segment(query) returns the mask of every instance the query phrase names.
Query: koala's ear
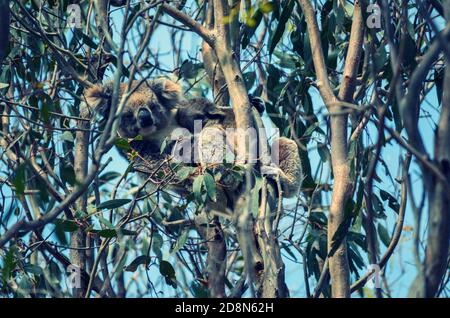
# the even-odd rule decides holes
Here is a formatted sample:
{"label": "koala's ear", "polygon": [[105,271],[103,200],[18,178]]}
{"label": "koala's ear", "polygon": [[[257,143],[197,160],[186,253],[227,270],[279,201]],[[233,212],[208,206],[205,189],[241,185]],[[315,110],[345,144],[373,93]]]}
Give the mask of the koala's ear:
{"label": "koala's ear", "polygon": [[157,79],[151,82],[151,87],[153,91],[164,105],[166,105],[170,107],[174,107],[182,98],[182,90],[180,85],[170,80],[166,79]]}
{"label": "koala's ear", "polygon": [[98,112],[101,112],[105,110],[104,108],[108,105],[111,98],[110,88],[110,84],[103,85],[97,84],[85,90],[85,93],[84,93],[86,101],[88,107]]}

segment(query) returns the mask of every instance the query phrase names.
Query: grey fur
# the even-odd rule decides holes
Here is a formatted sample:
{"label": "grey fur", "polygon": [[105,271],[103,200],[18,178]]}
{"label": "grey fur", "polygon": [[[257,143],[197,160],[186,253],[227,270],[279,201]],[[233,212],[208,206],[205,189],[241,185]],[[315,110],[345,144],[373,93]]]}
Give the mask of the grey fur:
{"label": "grey fur", "polygon": [[[173,177],[172,184],[178,185],[177,189],[189,189],[193,180],[189,180],[180,185],[181,181],[174,176],[170,166],[170,161],[174,143],[170,142],[162,154],[160,150],[164,141],[170,140],[170,135],[174,129],[181,128],[194,132],[194,120],[203,120],[203,127],[216,128],[223,131],[228,128],[235,128],[235,117],[231,107],[218,107],[205,98],[186,99],[182,97],[180,85],[165,79],[147,81],[141,84],[130,97],[124,108],[120,123],[118,132],[121,137],[134,138],[138,135],[142,136],[144,140],[136,140],[131,142],[131,146],[139,155],[135,160],[135,168],[143,176],[153,176],[156,184],[159,180],[153,172],[157,169],[161,169],[163,178]],[[269,172],[274,172],[279,175],[285,197],[296,195],[300,186],[302,176],[299,152],[295,142],[283,137],[278,140],[279,146],[279,167],[267,167]],[[112,93],[112,83],[108,83],[102,86],[96,86],[87,90],[85,94],[87,103],[100,110],[102,114],[106,115],[108,111],[109,99]],[[252,98],[255,106],[261,113],[264,109],[262,101],[256,98]],[[128,84],[120,84],[119,98],[123,95]],[[213,150],[217,146],[211,143],[199,150]],[[239,186],[228,184],[228,190],[237,190]],[[226,175],[226,168],[220,167],[222,175]],[[140,117],[141,113],[147,115],[145,122]],[[233,151],[236,146],[232,140],[230,147]],[[206,141],[213,140],[207,136],[203,136]],[[131,87],[136,87],[134,82]],[[203,166],[207,165],[203,162]]]}

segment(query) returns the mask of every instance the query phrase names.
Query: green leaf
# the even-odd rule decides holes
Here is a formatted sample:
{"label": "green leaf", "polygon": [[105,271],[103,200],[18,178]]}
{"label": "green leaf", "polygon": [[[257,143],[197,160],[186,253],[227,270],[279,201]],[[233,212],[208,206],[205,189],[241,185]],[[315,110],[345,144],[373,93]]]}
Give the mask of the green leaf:
{"label": "green leaf", "polygon": [[21,164],[17,169],[15,172],[15,175],[12,181],[13,186],[14,184],[16,194],[19,195],[23,195],[25,190],[25,164]]}
{"label": "green leaf", "polygon": [[121,176],[121,174],[115,171],[110,171],[105,173],[100,176],[99,175],[99,180],[105,183],[114,179],[120,176]]}
{"label": "green leaf", "polygon": [[172,196],[168,193],[164,191],[162,191],[160,192],[162,197],[164,200],[165,201],[169,203],[171,203],[173,201]]}
{"label": "green leaf", "polygon": [[284,243],[281,243],[283,249],[296,261],[297,261],[297,258],[295,254],[294,254],[290,248],[290,246]]}
{"label": "green leaf", "polygon": [[360,233],[361,232],[362,222],[362,217],[361,213],[362,203],[364,195],[364,182],[360,180],[358,187],[356,198],[356,201],[353,213],[353,220],[351,226],[352,231],[356,233]]}
{"label": "green leaf", "polygon": [[204,182],[206,189],[208,195],[210,199],[214,202],[216,202],[217,199],[216,194],[216,185],[214,179],[209,173],[205,173],[204,176]]}
{"label": "green leaf", "polygon": [[282,37],[285,30],[286,24],[290,17],[295,4],[295,0],[288,0],[288,4],[284,7],[275,31],[271,39],[270,38],[269,54],[271,55]]}
{"label": "green leaf", "polygon": [[[130,74],[129,69],[122,64],[122,72],[125,77],[129,78]],[[115,55],[111,55],[111,62],[116,68],[118,64],[118,60],[116,56]]]}
{"label": "green leaf", "polygon": [[367,251],[367,249],[365,237],[363,234],[357,233],[353,231],[349,231],[347,236],[348,242],[353,242],[359,246],[365,251]]}
{"label": "green leaf", "polygon": [[165,152],[170,140],[169,140],[167,136],[162,142],[160,146],[160,154],[163,154]]}
{"label": "green leaf", "polygon": [[378,233],[383,244],[387,247],[389,246],[390,242],[390,236],[387,230],[382,224],[378,223],[377,230],[378,228]]}
{"label": "green leaf", "polygon": [[260,10],[265,14],[267,14],[273,11],[274,11],[276,4],[274,1],[267,1],[265,2],[260,2],[259,6],[259,10]]}
{"label": "green leaf", "polygon": [[411,70],[411,72],[414,70],[417,65],[417,63],[416,58],[418,54],[415,40],[407,33],[406,32],[402,45],[406,46],[405,47],[404,54],[402,62],[403,65]]}
{"label": "green leaf", "polygon": [[258,214],[260,202],[259,203],[260,191],[262,187],[262,182],[263,180],[261,176],[257,175],[255,175],[255,182],[251,195],[251,211],[252,215],[256,218]]}
{"label": "green leaf", "polygon": [[196,200],[201,203],[202,202],[203,202],[202,198],[202,194],[201,192],[202,186],[204,179],[204,175],[199,175],[194,179],[193,186],[193,190]]}
{"label": "green leaf", "polygon": [[185,79],[193,79],[197,77],[199,72],[202,67],[202,63],[195,63],[189,60],[185,60],[182,64],[179,70],[180,76],[181,77]]}
{"label": "green leaf", "polygon": [[74,221],[72,220],[56,219],[55,221],[55,225],[59,228],[58,229],[64,232],[73,232],[79,229],[79,228],[78,224]]}
{"label": "green leaf", "polygon": [[135,231],[134,231],[126,229],[121,229],[117,231],[122,235],[127,236],[133,236],[139,234]]}
{"label": "green leaf", "polygon": [[176,281],[175,271],[171,264],[169,262],[165,261],[161,261],[160,263],[160,267],[159,269],[161,274],[165,279],[166,283],[174,288],[178,287],[177,286]]}
{"label": "green leaf", "polygon": [[259,9],[257,9],[250,18],[248,18],[245,22],[245,26],[244,33],[241,44],[242,45],[242,49],[245,49],[249,43],[260,23],[262,19],[263,15],[262,11]]}
{"label": "green leaf", "polygon": [[137,257],[130,263],[130,264],[124,267],[124,270],[130,272],[135,272],[139,266],[140,265],[146,265],[150,264],[151,260],[152,259],[148,256],[146,255],[142,255]]}
{"label": "green leaf", "polygon": [[125,229],[114,229],[108,228],[110,229],[94,230],[90,231],[93,233],[97,233],[100,236],[106,238],[110,238],[118,236],[119,234],[125,236],[127,235],[132,236],[137,235],[137,233],[138,232]]}
{"label": "green leaf", "polygon": [[283,68],[294,69],[296,66],[296,60],[294,56],[292,55],[287,55],[286,53],[279,50],[275,50],[273,54],[280,60],[278,64],[277,62],[278,66],[279,66]]}
{"label": "green leaf", "polygon": [[132,201],[129,199],[114,199],[112,200],[105,201],[98,205],[97,208],[98,210],[105,209],[114,209],[122,206]]}
{"label": "green leaf", "polygon": [[331,157],[330,151],[326,145],[322,143],[318,143],[317,150],[321,159],[321,161],[325,163],[329,161]]}
{"label": "green leaf", "polygon": [[2,274],[1,276],[3,284],[1,285],[6,286],[7,282],[12,275],[17,263],[17,259],[16,256],[17,250],[15,246],[12,246],[8,251],[4,257],[3,260]]}
{"label": "green leaf", "polygon": [[163,239],[161,235],[157,233],[154,233],[152,239],[152,250],[156,255],[158,259],[161,259],[162,257],[162,253]]}
{"label": "green leaf", "polygon": [[253,70],[252,72],[247,72],[243,74],[244,80],[247,90],[251,90],[252,86],[253,87],[256,80],[256,74]]}
{"label": "green leaf", "polygon": [[108,228],[111,229],[115,229],[115,226],[108,220],[101,216],[98,216],[99,221]]}
{"label": "green leaf", "polygon": [[131,147],[127,139],[119,137],[119,138],[116,139],[115,144],[117,148],[127,151],[131,150]]}
{"label": "green leaf", "polygon": [[191,282],[190,289],[192,293],[195,298],[207,298],[209,297],[208,290],[206,287],[199,282],[195,280]]}
{"label": "green leaf", "polygon": [[[443,93],[444,85],[444,72],[443,70],[439,70],[439,71],[435,69],[434,72],[434,79],[436,86],[436,95],[439,105],[441,105]],[[1,87],[1,83],[0,85]]]}
{"label": "green leaf", "polygon": [[41,275],[43,273],[43,269],[39,266],[34,264],[32,264],[29,263],[24,265],[24,269],[25,271],[35,275]]}
{"label": "green leaf", "polygon": [[375,212],[378,214],[374,215],[378,218],[386,218],[386,216],[384,213],[384,208],[383,204],[380,199],[377,195],[373,194],[372,197],[373,207]]}
{"label": "green leaf", "polygon": [[87,35],[83,33],[80,29],[76,28],[75,27],[74,32],[79,38],[81,38],[83,43],[93,49],[97,49],[97,47],[98,45]]}
{"label": "green leaf", "polygon": [[350,248],[355,245],[353,244],[349,244],[348,253],[348,257],[353,268],[352,272],[353,271],[356,275],[358,272],[356,268],[356,267],[360,269],[364,268],[364,262],[362,258],[358,253],[356,248]]}
{"label": "green leaf", "polygon": [[176,174],[181,181],[183,181],[188,178],[191,173],[192,173],[195,168],[186,166],[180,166],[180,167],[176,172]]}
{"label": "green leaf", "polygon": [[74,186],[76,184],[76,180],[75,173],[74,169],[72,165],[63,163],[62,165],[60,174],[61,178],[62,181],[71,185],[72,186]]}
{"label": "green leaf", "polygon": [[344,209],[344,219],[334,234],[332,238],[332,241],[330,251],[328,255],[328,257],[332,257],[336,251],[339,247],[346,236],[349,230],[350,225],[353,217],[353,213],[355,204],[354,204],[353,200],[349,199],[346,203]]}
{"label": "green leaf", "polygon": [[388,57],[386,51],[386,47],[384,46],[380,46],[376,51],[374,57],[375,65],[375,69],[377,72],[381,70],[384,66],[387,61],[388,61]]}
{"label": "green leaf", "polygon": [[185,229],[178,238],[175,244],[171,253],[174,254],[176,253],[183,247],[187,240],[189,236],[189,230],[187,229]]}
{"label": "green leaf", "polygon": [[8,83],[0,83],[0,89],[6,88],[10,86],[9,85]]}
{"label": "green leaf", "polygon": [[349,160],[353,160],[356,156],[357,152],[358,140],[351,140],[349,144],[349,149],[348,156]]}
{"label": "green leaf", "polygon": [[383,201],[388,201],[388,206],[398,214],[399,213],[400,205],[397,201],[392,195],[387,192],[383,190],[380,190],[380,196]]}
{"label": "green leaf", "polygon": [[393,113],[395,126],[397,132],[401,133],[401,132],[403,128],[403,124],[400,113],[399,106],[398,107],[397,99],[394,99],[391,108]]}
{"label": "green leaf", "polygon": [[175,279],[175,271],[171,264],[168,262],[163,260],[160,262],[160,266],[159,269],[161,274],[167,279],[167,278],[171,280]]}
{"label": "green leaf", "polygon": [[316,213],[311,213],[309,216],[309,222],[312,223],[316,223],[325,226],[327,223],[327,219],[326,215],[322,212],[314,212]]}
{"label": "green leaf", "polygon": [[117,233],[115,229],[106,229],[98,231],[98,235],[105,238],[109,238],[116,237],[117,235]]}
{"label": "green leaf", "polygon": [[314,131],[316,130],[320,123],[315,123],[311,125],[307,127],[307,128],[304,133],[302,137],[305,138],[311,136]]}

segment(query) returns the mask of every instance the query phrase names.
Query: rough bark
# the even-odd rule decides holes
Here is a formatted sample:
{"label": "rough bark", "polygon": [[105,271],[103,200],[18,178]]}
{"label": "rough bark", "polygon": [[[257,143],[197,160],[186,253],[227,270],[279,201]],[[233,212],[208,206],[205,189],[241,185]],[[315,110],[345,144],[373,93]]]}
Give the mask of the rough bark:
{"label": "rough bark", "polygon": [[[226,253],[226,247],[224,235],[221,225],[217,217],[210,221],[209,219],[210,215],[207,210],[202,212],[195,220],[197,230],[202,237],[206,242],[208,252],[207,255],[207,277],[209,296],[213,298],[222,298],[226,297],[225,290]],[[208,223],[208,227],[204,225]]]}
{"label": "rough bark", "polygon": [[[206,41],[203,41],[202,46],[202,54],[204,67],[208,77],[213,89],[213,94],[214,100],[220,94],[216,101],[217,105],[229,105],[229,96],[228,91],[226,88],[226,82],[220,65],[216,55],[213,49]],[[214,28],[214,7],[210,1],[209,1],[207,10],[206,23],[208,30],[212,31]]]}
{"label": "rough bark", "polygon": [[261,193],[262,195],[260,208],[258,212],[258,217],[255,226],[255,228],[262,257],[264,269],[259,277],[258,285],[257,296],[264,298],[284,298],[289,297],[289,291],[285,283],[285,266],[282,260],[280,246],[276,234],[276,229],[272,230],[273,219],[270,214],[277,209],[275,203],[277,200],[274,189],[271,184],[268,184],[267,179],[263,177]]}
{"label": "rough bark", "polygon": [[[77,131],[76,134],[75,155],[74,160],[74,169],[77,183],[82,184],[86,177],[88,172],[88,156],[89,132],[83,131]],[[85,228],[81,227],[78,230],[71,233],[71,241],[70,260],[72,264],[76,266],[82,271],[86,271],[86,253],[85,249],[87,236],[86,238]],[[77,211],[86,213],[87,201],[87,194],[85,193],[77,199],[75,204]],[[86,291],[86,286],[83,280],[79,288],[75,287],[73,291],[73,296],[79,298],[83,297]],[[89,129],[89,122],[83,121],[79,121],[78,124],[80,128]]]}
{"label": "rough bark", "polygon": [[[251,108],[247,92],[240,67],[238,57],[232,48],[228,24],[224,19],[228,14],[228,3],[224,0],[214,0],[214,30],[215,38],[214,49],[225,78],[234,112],[237,131],[244,132],[244,138],[238,142],[236,152],[236,163],[241,164],[247,163],[249,144],[245,132],[252,126],[251,113]],[[254,225],[249,211],[250,199],[251,181],[249,177],[249,171],[250,167],[247,167],[246,182],[246,189],[235,198],[235,203],[234,210],[236,222],[237,235],[242,252],[244,256],[249,277],[253,277],[261,271],[261,257],[257,251],[256,244],[253,234]]]}
{"label": "rough bark", "polygon": [[[441,282],[447,270],[447,262],[449,253],[450,231],[450,198],[448,194],[449,190],[444,183],[437,181],[431,184],[435,186],[429,191],[429,219],[428,236],[425,260],[425,297],[435,297],[439,289]],[[450,70],[447,66],[445,70],[442,104],[435,143],[436,163],[445,177],[450,183]],[[444,1],[444,11],[447,24],[450,20],[450,1]],[[447,56],[446,63],[448,66],[450,61]]]}
{"label": "rough bark", "polygon": [[[224,18],[228,16],[229,4],[224,0],[215,0],[211,2],[214,8],[214,28],[203,26],[182,12],[171,6],[163,4],[162,10],[195,32],[214,50],[227,85],[235,117],[236,129],[246,136],[247,129],[253,127],[251,108],[240,65],[239,56],[234,50],[228,21]],[[278,278],[272,277],[277,281],[284,283],[284,266],[279,266],[281,258],[277,259],[277,252],[271,253],[266,253],[268,257],[264,262],[259,252],[266,250],[264,246],[257,246],[254,233],[255,227],[253,219],[250,213],[251,194],[252,186],[250,169],[251,165],[248,161],[249,138],[240,138],[236,148],[236,164],[246,164],[247,168],[245,190],[234,198],[234,209],[238,241],[246,264],[246,271],[252,279],[266,275],[264,274],[265,266],[272,263],[282,269],[275,271]],[[276,289],[272,288],[269,297],[283,296],[277,293]],[[250,289],[253,293],[253,282],[250,282]],[[264,244],[271,240],[263,240]],[[269,287],[265,290],[269,293]],[[276,240],[272,243],[277,244]]]}
{"label": "rough bark", "polygon": [[[435,139],[435,153],[434,166],[438,168],[438,173],[441,177],[437,179],[437,174],[429,174],[426,166],[422,164],[422,172],[424,176],[424,185],[428,193],[429,215],[427,242],[424,265],[424,273],[420,272],[414,281],[409,293],[409,297],[436,297],[442,280],[446,272],[449,252],[450,232],[450,197],[448,196],[450,176],[450,71],[447,67],[445,71],[441,111]],[[426,77],[433,62],[448,42],[449,32],[449,26],[447,25],[431,46],[411,78],[407,94],[402,102],[402,109],[406,124],[405,125],[411,144],[424,155],[426,154],[422,139],[418,130],[417,124],[418,118],[410,118],[411,108],[417,115],[420,104],[417,95],[421,90],[421,86]],[[450,1],[444,3],[444,12],[447,24],[450,20]],[[445,57],[448,66],[449,57]]]}
{"label": "rough bark", "polygon": [[[84,129],[76,131],[75,144],[74,168],[77,184],[82,184],[86,178],[88,173],[89,137],[89,132],[87,131],[90,127],[89,121],[79,121],[77,123],[79,128]],[[71,233],[71,241],[70,260],[72,264],[78,267],[82,271],[87,271],[87,262],[92,259],[93,254],[89,253],[89,259],[85,248],[90,245],[84,228],[80,227],[77,231]],[[103,38],[105,32],[103,27],[107,27],[108,15],[108,4],[109,0],[95,0],[96,13],[96,22],[100,38]],[[76,200],[75,205],[78,212],[87,213],[87,194],[83,194]],[[87,285],[83,280],[81,286],[73,288],[73,296],[79,298],[84,297],[86,291]],[[101,80],[103,76],[106,66],[96,68],[98,72],[91,72],[97,76],[97,80]],[[103,56],[99,55],[97,63],[93,63],[92,67],[95,68],[96,64],[101,65],[105,65]],[[80,110],[80,117],[85,117],[87,113]],[[105,43],[106,50],[109,51],[109,45]]]}
{"label": "rough bark", "polygon": [[[321,45],[320,33],[316,18],[314,8],[309,0],[298,0],[306,20],[309,35],[313,61],[315,69],[319,91],[329,111],[332,115],[330,120],[331,132],[331,154],[334,182],[331,203],[328,220],[328,250],[330,251],[333,243],[332,238],[344,219],[344,208],[350,194],[352,186],[349,174],[350,170],[347,158],[347,128],[348,116],[344,114],[334,115],[332,113],[342,113],[343,108],[340,104],[341,101],[347,102],[351,101],[355,88],[355,82],[360,58],[364,32],[364,28],[360,1],[355,1],[355,6],[348,52],[346,59],[342,85],[338,97],[334,95],[328,79],[327,69]],[[335,252],[329,256],[329,268],[332,287],[332,296],[337,298],[350,296],[350,278],[345,237]]]}

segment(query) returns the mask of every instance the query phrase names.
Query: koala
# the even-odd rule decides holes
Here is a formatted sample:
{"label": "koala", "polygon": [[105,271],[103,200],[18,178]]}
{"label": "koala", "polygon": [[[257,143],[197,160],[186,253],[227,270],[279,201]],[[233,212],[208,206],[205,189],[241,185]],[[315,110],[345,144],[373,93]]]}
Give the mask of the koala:
{"label": "koala", "polygon": [[[200,139],[201,147],[198,147],[203,154],[209,157],[214,156],[214,150],[220,147],[231,145],[231,152],[236,148],[238,139],[242,139],[238,132],[230,135],[226,133],[227,128],[235,129],[235,117],[232,108],[216,106],[208,100],[203,98],[196,98],[194,99],[184,100],[180,102],[182,106],[178,111],[184,121],[183,126],[189,128],[192,132],[193,128],[192,119],[200,119],[204,121],[204,129],[201,134]],[[278,150],[273,154],[279,165],[262,166],[261,169],[264,174],[279,176],[283,192],[283,196],[288,198],[298,194],[301,183],[303,177],[300,157],[297,144],[291,139],[284,137],[279,137],[274,142],[273,148]],[[264,111],[264,103],[260,98],[249,96],[252,105],[261,113]],[[210,160],[200,160],[204,162],[218,162],[222,161],[214,158],[207,158]],[[219,141],[224,139],[227,140],[227,145],[222,145]],[[218,153],[223,154],[227,150],[223,151]]]}
{"label": "koala", "polygon": [[[155,80],[153,81],[146,81],[136,88],[139,83],[135,82],[131,85],[130,90],[134,90],[128,99],[123,111],[119,125],[118,133],[120,137],[127,138],[134,138],[140,135],[145,140],[158,140],[166,134],[171,132],[175,128],[180,126],[176,124],[177,118],[176,106],[182,98],[180,86],[173,82],[168,80]],[[105,85],[96,85],[86,90],[85,95],[87,105],[95,109],[105,117],[108,116],[113,87],[113,83],[110,82]],[[119,99],[121,98],[126,89],[128,84],[122,82],[119,89]]]}
{"label": "koala", "polygon": [[[184,191],[191,186],[192,181],[187,184],[178,179],[171,166],[171,151],[174,146],[175,142],[169,140],[169,144],[162,153],[161,150],[163,143],[167,141],[173,130],[184,128],[183,121],[178,113],[179,102],[184,99],[181,94],[181,86],[169,80],[158,79],[144,82],[137,88],[138,81],[131,84],[130,91],[134,91],[129,97],[124,107],[117,131],[118,136],[130,140],[131,150],[127,151],[119,148],[119,153],[129,160],[133,160],[133,167],[141,178],[145,180],[149,177],[154,185],[168,186],[172,189],[178,191]],[[103,117],[108,117],[113,87],[113,82],[109,82],[104,85],[95,85],[85,91],[86,104]],[[127,88],[127,83],[121,83],[119,89],[119,101]],[[190,116],[199,117],[196,113]]]}
{"label": "koala", "polygon": [[[174,149],[178,149],[177,144],[180,140],[167,140],[176,129],[185,130],[191,133],[195,132],[195,120],[201,120],[204,128],[198,137],[201,167],[207,164],[210,156],[222,146],[227,147],[229,152],[233,153],[240,138],[239,134],[226,134],[227,129],[235,127],[235,117],[231,107],[217,106],[205,98],[199,98],[187,99],[183,97],[180,85],[166,79],[157,79],[143,82],[138,88],[137,81],[130,86],[133,92],[128,99],[119,122],[117,134],[121,137],[131,139],[130,145],[135,154],[133,166],[145,179],[150,176],[152,183],[165,186],[164,182],[169,183],[172,188],[178,191],[191,191],[193,177],[181,181],[173,171],[171,165],[171,160]],[[296,143],[290,139],[282,137],[274,141],[279,149],[279,166],[262,167],[262,172],[279,175],[284,197],[290,197],[297,194],[301,183],[302,175],[299,152]],[[108,116],[112,92],[112,82],[104,85],[97,85],[87,89],[85,95],[87,105],[96,110],[104,116]],[[257,98],[250,97],[253,106],[260,112],[264,112],[264,104]],[[127,84],[120,84],[119,99],[125,92]],[[226,145],[217,145],[218,137],[225,136]],[[121,150],[122,154],[131,159],[130,154]],[[167,146],[161,151],[164,142]],[[235,190],[237,186],[229,187]]]}

